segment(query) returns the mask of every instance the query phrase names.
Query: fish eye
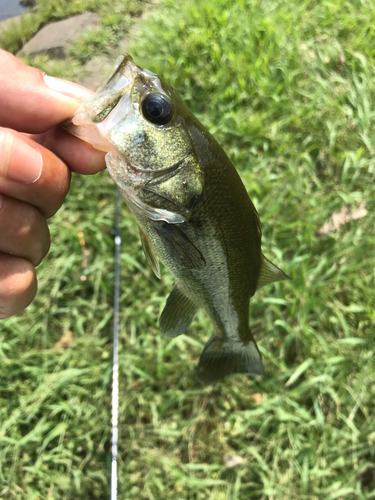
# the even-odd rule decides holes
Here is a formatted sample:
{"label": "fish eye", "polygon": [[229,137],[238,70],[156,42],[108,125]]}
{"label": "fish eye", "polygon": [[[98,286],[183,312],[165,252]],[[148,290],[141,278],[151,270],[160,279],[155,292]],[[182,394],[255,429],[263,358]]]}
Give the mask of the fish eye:
{"label": "fish eye", "polygon": [[172,102],[165,96],[161,94],[154,93],[150,93],[144,98],[142,105],[142,112],[144,117],[149,121],[154,124],[159,125],[166,125],[172,118],[174,114],[174,110]]}

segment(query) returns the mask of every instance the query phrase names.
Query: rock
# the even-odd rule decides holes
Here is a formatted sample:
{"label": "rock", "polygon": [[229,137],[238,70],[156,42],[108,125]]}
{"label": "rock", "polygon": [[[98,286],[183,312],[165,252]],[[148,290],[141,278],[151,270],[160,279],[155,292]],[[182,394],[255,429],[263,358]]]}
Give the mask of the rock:
{"label": "rock", "polygon": [[95,90],[113,68],[116,60],[119,55],[125,55],[128,51],[129,41],[132,37],[134,29],[137,25],[137,21],[136,21],[125,38],[120,41],[118,46],[114,48],[111,54],[94,57],[85,64],[83,68],[83,73],[78,83],[91,90]]}
{"label": "rock", "polygon": [[126,38],[123,38],[120,42],[117,49],[118,55],[127,53],[128,51],[129,44],[129,40],[132,36],[132,30],[131,28]]}
{"label": "rock", "polygon": [[82,73],[82,77],[79,79],[78,83],[85,87],[90,89],[95,90],[108,74],[114,65],[115,59],[110,56],[98,56],[92,58],[84,65]]}
{"label": "rock", "polygon": [[68,18],[64,20],[49,24],[41,29],[32,39],[28,41],[17,55],[20,56],[28,56],[42,53],[46,53],[54,57],[66,57],[66,50],[70,43],[79,37],[83,31],[89,27],[95,27],[100,25],[100,17],[96,14],[91,12],[87,12],[80,15]]}
{"label": "rock", "polygon": [[91,59],[84,65],[82,77],[79,79],[78,83],[91,90],[95,90],[113,68],[116,59],[119,55],[127,53],[129,42],[129,34],[128,37],[121,40],[118,46],[114,48],[112,53],[108,55],[98,56]]}
{"label": "rock", "polygon": [[113,68],[117,57],[128,52],[129,43],[137,33],[139,29],[139,24],[143,21],[151,7],[150,7],[139,17],[133,19],[133,23],[125,37],[120,41],[117,47],[112,50],[110,54],[98,56],[94,57],[84,65],[82,75],[78,82],[80,84],[92,90],[95,90]]}

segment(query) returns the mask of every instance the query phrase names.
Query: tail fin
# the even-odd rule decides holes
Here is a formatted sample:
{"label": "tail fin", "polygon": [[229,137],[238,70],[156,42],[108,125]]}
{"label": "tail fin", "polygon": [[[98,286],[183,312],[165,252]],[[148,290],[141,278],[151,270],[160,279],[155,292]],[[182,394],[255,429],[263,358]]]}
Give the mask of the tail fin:
{"label": "tail fin", "polygon": [[228,339],[223,339],[215,335],[213,335],[206,344],[200,358],[197,370],[198,379],[205,385],[216,382],[228,375],[234,373],[246,373],[250,375],[261,375],[263,372],[263,367],[261,355],[256,345],[255,341],[251,340],[247,345],[243,345],[240,341],[236,342]]}

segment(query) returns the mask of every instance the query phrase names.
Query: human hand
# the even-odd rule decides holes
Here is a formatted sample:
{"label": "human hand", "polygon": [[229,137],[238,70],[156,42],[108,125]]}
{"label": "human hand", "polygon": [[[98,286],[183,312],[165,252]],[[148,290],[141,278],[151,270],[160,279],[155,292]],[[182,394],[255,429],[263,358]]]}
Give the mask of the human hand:
{"label": "human hand", "polygon": [[91,91],[72,83],[44,75],[40,70],[28,66],[9,53],[0,49],[0,255],[0,319],[4,319],[22,311],[30,304],[36,294],[37,284],[35,268],[47,254],[50,244],[47,221],[61,206],[69,190],[71,170],[82,174],[93,174],[105,168],[104,153],[95,150],[88,144],[72,136],[57,125],[73,114],[82,102],[91,95]]}

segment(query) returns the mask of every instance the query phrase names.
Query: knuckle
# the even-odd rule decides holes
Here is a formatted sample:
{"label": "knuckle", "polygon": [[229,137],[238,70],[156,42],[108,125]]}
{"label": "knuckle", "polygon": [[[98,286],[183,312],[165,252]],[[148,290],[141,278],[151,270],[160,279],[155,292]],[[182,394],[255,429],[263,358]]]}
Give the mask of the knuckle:
{"label": "knuckle", "polygon": [[59,175],[55,179],[55,183],[52,187],[51,185],[48,186],[49,194],[49,200],[46,204],[46,208],[42,211],[46,218],[50,218],[59,210],[63,203],[69,191],[70,187],[71,175],[70,171],[60,159],[62,166]]}
{"label": "knuckle", "polygon": [[36,253],[37,257],[35,265],[38,266],[46,256],[48,253],[50,249],[51,240],[50,239],[50,234],[47,226],[46,225],[45,235],[44,233],[43,237],[38,239],[37,242],[37,248]]}
{"label": "knuckle", "polygon": [[29,210],[28,217],[24,224],[19,231],[19,236],[27,239],[32,242],[32,250],[31,254],[34,256],[33,263],[35,266],[39,265],[46,256],[50,248],[50,235],[47,222],[37,209]]}

